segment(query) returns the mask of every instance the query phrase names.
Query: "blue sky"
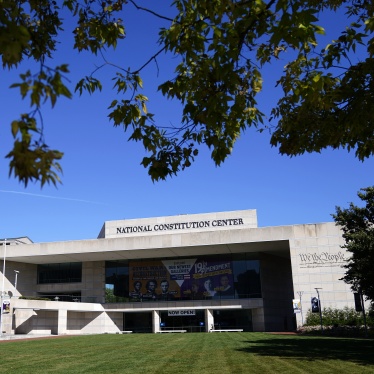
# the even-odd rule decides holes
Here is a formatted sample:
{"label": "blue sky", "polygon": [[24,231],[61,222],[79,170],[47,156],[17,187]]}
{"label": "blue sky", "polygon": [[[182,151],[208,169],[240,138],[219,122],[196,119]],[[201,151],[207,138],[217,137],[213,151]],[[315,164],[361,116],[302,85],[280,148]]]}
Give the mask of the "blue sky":
{"label": "blue sky", "polygon": [[[257,209],[259,226],[285,225],[331,221],[336,205],[346,207],[351,200],[358,204],[357,192],[360,188],[373,185],[374,158],[362,163],[344,150],[327,150],[319,154],[309,154],[293,158],[278,155],[278,150],[269,146],[269,134],[248,130],[237,143],[232,154],[221,167],[215,167],[207,149],[201,149],[195,164],[175,177],[164,181],[153,183],[140,163],[144,153],[141,145],[127,142],[128,137],[121,128],[114,128],[107,118],[107,107],[116,96],[109,86],[101,93],[91,96],[86,94],[81,97],[75,94],[72,100],[62,99],[52,111],[48,103],[43,109],[46,142],[51,148],[63,151],[65,155],[61,163],[63,168],[62,185],[41,187],[32,184],[25,188],[12,177],[8,179],[8,162],[4,157],[10,150],[12,139],[9,129],[10,122],[27,109],[27,102],[21,101],[16,90],[8,90],[9,85],[16,80],[18,72],[3,71],[0,86],[3,107],[0,131],[1,146],[0,161],[0,238],[27,236],[35,242],[57,241],[96,238],[104,221],[124,219],[248,209]],[[151,18],[139,22],[133,9],[125,20],[128,30],[128,40],[110,58],[126,67],[139,64],[156,51],[157,29]],[[172,76],[170,60],[161,56],[157,67],[153,63],[144,76],[145,93],[150,99],[149,111],[156,113],[157,117],[162,123],[178,123],[180,111],[178,104],[166,100],[153,93],[161,80]],[[53,63],[67,62],[70,66],[71,91],[80,76],[90,73],[101,60],[94,61],[88,54],[79,55],[70,51],[71,39],[66,33]],[[264,93],[258,98],[263,111],[268,112],[280,93],[274,88],[275,75],[269,74]],[[114,70],[100,70],[99,77],[105,80]],[[281,61],[271,71],[277,73],[285,61]],[[21,69],[29,68],[26,63]]]}

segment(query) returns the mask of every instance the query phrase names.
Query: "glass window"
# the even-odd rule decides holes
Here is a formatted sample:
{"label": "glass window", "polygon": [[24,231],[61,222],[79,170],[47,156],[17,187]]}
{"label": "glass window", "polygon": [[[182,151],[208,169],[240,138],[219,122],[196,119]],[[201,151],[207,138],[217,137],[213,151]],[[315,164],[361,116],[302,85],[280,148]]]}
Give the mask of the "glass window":
{"label": "glass window", "polygon": [[260,265],[257,253],[242,253],[211,256],[200,256],[181,258],[146,259],[123,261],[106,261],[106,302],[154,302],[188,300],[234,299],[243,298],[261,298]]}
{"label": "glass window", "polygon": [[38,284],[63,283],[76,283],[82,281],[82,262],[76,262],[74,263],[46,264],[42,264],[38,265],[37,269],[38,277]]}
{"label": "glass window", "polygon": [[106,282],[105,299],[106,303],[120,302],[124,302],[129,301],[129,272],[128,261],[106,261],[106,275],[105,284]]}

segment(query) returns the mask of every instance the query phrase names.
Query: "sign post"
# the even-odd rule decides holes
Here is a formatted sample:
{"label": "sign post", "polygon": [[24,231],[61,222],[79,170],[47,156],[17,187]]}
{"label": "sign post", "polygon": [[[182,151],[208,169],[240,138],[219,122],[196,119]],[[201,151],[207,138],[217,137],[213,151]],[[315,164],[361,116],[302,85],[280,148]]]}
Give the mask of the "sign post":
{"label": "sign post", "polygon": [[323,333],[323,329],[322,314],[321,303],[320,299],[319,290],[323,288],[315,288],[316,291],[318,296],[318,303],[320,319],[321,331],[322,335]]}
{"label": "sign post", "polygon": [[304,325],[303,318],[302,302],[302,296],[304,292],[305,291],[298,291],[297,294],[299,295],[300,301],[300,308],[301,316],[302,326]]}

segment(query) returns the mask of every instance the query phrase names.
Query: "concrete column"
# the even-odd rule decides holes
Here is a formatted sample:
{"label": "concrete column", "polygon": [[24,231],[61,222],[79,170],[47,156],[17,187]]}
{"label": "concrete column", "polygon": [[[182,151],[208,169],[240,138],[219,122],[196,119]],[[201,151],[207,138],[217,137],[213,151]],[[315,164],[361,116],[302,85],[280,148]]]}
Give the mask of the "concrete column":
{"label": "concrete column", "polygon": [[[1,334],[2,336],[3,333],[10,334],[12,329],[12,323],[13,309],[12,309],[8,312],[4,312],[4,314],[0,315],[1,320],[2,318],[1,325],[2,329]],[[3,302],[3,300],[0,301]]]}
{"label": "concrete column", "polygon": [[157,333],[160,332],[160,312],[156,310],[152,311],[152,329],[153,333]]}
{"label": "concrete column", "polygon": [[264,308],[257,308],[256,309],[252,309],[252,319],[253,331],[256,332],[263,332],[266,330],[265,329]]}
{"label": "concrete column", "polygon": [[67,310],[60,310],[62,309],[58,310],[58,320],[57,331],[57,335],[66,334],[67,330]]}
{"label": "concrete column", "polygon": [[205,312],[205,331],[208,332],[214,329],[214,322],[213,311],[209,309],[206,309]]}

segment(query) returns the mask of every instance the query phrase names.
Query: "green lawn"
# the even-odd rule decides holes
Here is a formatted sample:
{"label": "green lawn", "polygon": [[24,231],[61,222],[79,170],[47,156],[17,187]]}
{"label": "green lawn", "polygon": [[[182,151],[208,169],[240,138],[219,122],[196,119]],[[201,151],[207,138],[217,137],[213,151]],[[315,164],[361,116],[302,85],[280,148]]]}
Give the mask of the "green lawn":
{"label": "green lawn", "polygon": [[374,340],[319,337],[304,337],[289,335],[274,335],[263,333],[188,333],[184,334],[155,334],[103,335],[50,338],[41,340],[0,342],[0,354],[1,360],[0,373],[139,373],[143,374],[150,373],[196,373],[200,374],[209,373],[336,373],[341,374],[374,373]]}

